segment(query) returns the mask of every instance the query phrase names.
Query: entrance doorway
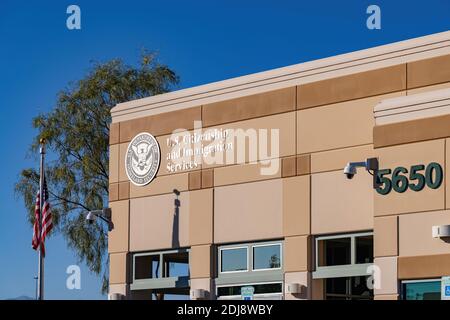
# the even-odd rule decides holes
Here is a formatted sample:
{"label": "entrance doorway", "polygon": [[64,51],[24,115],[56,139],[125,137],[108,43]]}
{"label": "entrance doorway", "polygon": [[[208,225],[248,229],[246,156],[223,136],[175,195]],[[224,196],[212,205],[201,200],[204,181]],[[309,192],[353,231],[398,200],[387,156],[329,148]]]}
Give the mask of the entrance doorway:
{"label": "entrance doorway", "polygon": [[331,278],[325,279],[325,300],[369,300],[373,299],[373,290],[369,289],[367,284],[368,276],[356,276],[358,277],[353,277]]}

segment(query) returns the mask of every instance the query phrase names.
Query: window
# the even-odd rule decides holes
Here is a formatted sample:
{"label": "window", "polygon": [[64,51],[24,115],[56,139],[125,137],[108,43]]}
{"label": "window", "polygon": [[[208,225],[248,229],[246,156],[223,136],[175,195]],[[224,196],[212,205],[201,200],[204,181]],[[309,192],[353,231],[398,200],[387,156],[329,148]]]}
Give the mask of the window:
{"label": "window", "polygon": [[326,279],[325,298],[328,300],[366,300],[373,299],[373,290],[368,288],[367,283],[367,276],[358,276],[356,277],[348,277],[334,278]]}
{"label": "window", "polygon": [[160,278],[161,273],[160,272],[161,267],[160,266],[160,255],[147,255],[145,256],[136,256],[134,265],[135,279],[139,279]]}
{"label": "window", "polygon": [[231,272],[248,271],[248,247],[240,247],[238,248],[229,248],[220,250],[221,266],[221,272]]}
{"label": "window", "polygon": [[219,248],[219,262],[218,260],[220,274],[253,272],[279,270],[282,268],[282,246],[281,242],[271,242],[267,243],[263,243],[241,244],[233,246],[224,246]]}
{"label": "window", "polygon": [[373,262],[373,234],[368,232],[364,233],[346,234],[330,236],[321,236],[316,238],[315,247],[316,258],[315,259],[315,270],[313,273],[313,279],[323,279],[324,283],[324,293],[326,299],[339,300],[350,300],[373,299],[373,291],[367,283],[367,278],[370,274],[370,267]]}
{"label": "window", "polygon": [[351,238],[338,238],[334,239],[326,239],[318,241],[319,254],[318,259],[318,266],[325,266],[344,265],[351,264]]}
{"label": "window", "polygon": [[373,233],[361,233],[356,234],[316,237],[316,269],[323,267],[341,266],[359,264],[368,264],[373,263]]}
{"label": "window", "polygon": [[406,281],[402,281],[402,300],[441,300],[441,279],[436,280],[428,280]]}
{"label": "window", "polygon": [[271,245],[257,245],[253,246],[253,270],[276,269],[281,268],[281,244],[273,244]]}
{"label": "window", "polygon": [[172,251],[152,253],[142,253],[134,255],[134,279],[136,280],[165,278],[176,277],[189,277],[189,255],[187,250],[179,250],[177,251]]}
{"label": "window", "polygon": [[368,236],[363,236],[355,237],[356,255],[356,262],[357,264],[364,263],[373,263],[373,235],[366,235]]}
{"label": "window", "polygon": [[163,277],[185,277],[189,276],[189,261],[188,252],[183,252],[181,253],[170,253],[162,255],[163,259],[164,270]]}

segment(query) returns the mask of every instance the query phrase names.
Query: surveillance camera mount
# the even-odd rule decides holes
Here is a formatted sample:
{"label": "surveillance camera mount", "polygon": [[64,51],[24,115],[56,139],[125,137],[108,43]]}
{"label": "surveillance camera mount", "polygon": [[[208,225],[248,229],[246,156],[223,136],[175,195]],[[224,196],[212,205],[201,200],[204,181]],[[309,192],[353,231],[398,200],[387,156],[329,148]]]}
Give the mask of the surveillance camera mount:
{"label": "surveillance camera mount", "polygon": [[379,187],[381,183],[378,174],[379,167],[379,163],[377,158],[369,158],[365,160],[367,161],[357,162],[349,162],[344,169],[344,172],[348,177],[350,180],[357,172],[357,168],[360,167],[364,167],[368,173],[372,175],[373,177],[373,188],[375,189]]}
{"label": "surveillance camera mount", "polygon": [[114,226],[111,218],[112,216],[111,212],[111,208],[105,208],[101,210],[93,210],[88,212],[88,214],[95,215],[93,216],[97,217],[102,220],[108,224],[108,230],[111,231],[113,230]]}

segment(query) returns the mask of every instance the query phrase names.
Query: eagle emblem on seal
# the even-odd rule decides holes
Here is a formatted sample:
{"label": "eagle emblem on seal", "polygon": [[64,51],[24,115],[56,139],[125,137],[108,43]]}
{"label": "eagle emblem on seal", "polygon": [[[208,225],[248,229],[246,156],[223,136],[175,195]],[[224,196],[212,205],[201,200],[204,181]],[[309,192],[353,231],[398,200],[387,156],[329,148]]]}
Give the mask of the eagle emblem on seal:
{"label": "eagle emblem on seal", "polygon": [[126,171],[128,177],[132,183],[138,186],[143,186],[151,182],[155,176],[159,168],[160,162],[160,148],[156,139],[149,133],[144,132],[135,136],[128,146],[125,159]]}

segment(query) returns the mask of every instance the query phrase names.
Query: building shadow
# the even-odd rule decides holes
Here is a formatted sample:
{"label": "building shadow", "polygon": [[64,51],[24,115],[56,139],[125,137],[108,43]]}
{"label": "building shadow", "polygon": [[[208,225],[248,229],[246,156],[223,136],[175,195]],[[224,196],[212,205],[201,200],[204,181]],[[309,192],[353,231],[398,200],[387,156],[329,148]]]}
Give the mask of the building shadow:
{"label": "building shadow", "polygon": [[174,201],[174,214],[173,218],[172,235],[172,248],[179,248],[180,246],[179,233],[179,214],[181,203],[177,195],[175,200]]}

